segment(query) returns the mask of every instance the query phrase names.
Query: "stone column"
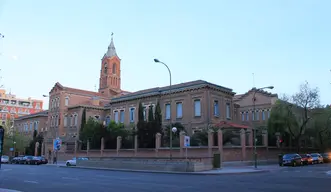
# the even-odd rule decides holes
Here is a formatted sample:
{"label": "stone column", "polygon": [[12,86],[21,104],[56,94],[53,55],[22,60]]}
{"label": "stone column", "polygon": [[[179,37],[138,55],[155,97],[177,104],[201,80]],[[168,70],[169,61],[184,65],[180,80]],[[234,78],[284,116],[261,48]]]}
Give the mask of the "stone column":
{"label": "stone column", "polygon": [[104,146],[105,142],[104,144],[104,139],[102,136],[101,141],[101,150],[100,148],[101,158],[103,156],[104,150]]}
{"label": "stone column", "polygon": [[264,147],[268,147],[268,134],[267,130],[263,130],[262,132],[263,144]]}
{"label": "stone column", "polygon": [[275,133],[276,139],[276,144],[279,149],[280,146],[280,142],[279,144],[280,138],[280,133],[278,132]]}
{"label": "stone column", "polygon": [[138,148],[138,137],[136,134],[134,137],[134,155],[137,156]]}
{"label": "stone column", "polygon": [[87,144],[87,148],[86,152],[87,154],[87,158],[89,155],[90,145],[90,141],[88,139]]}
{"label": "stone column", "polygon": [[74,152],[74,156],[77,157],[78,143],[78,142],[79,141],[75,140]]}
{"label": "stone column", "polygon": [[223,159],[223,133],[221,129],[219,129],[217,133],[218,135],[218,150],[220,154],[220,158],[221,158],[220,160],[222,165]]}
{"label": "stone column", "polygon": [[157,133],[155,139],[155,156],[158,157],[159,147],[160,149],[161,143],[161,134],[159,133]]}
{"label": "stone column", "polygon": [[[44,142],[42,142],[41,147],[41,156],[45,156],[45,146]],[[15,155],[15,148],[14,150],[14,157]],[[15,147],[16,147],[16,146],[15,145]]]}
{"label": "stone column", "polygon": [[240,134],[241,143],[242,153],[242,160],[243,162],[246,158],[246,133],[245,129],[241,129]]}
{"label": "stone column", "polygon": [[253,139],[254,141],[253,134],[253,129],[249,129],[251,130],[247,130],[248,136],[248,146],[253,147]]}
{"label": "stone column", "polygon": [[120,136],[118,136],[117,139],[117,156],[119,156],[119,152],[121,148],[122,141],[122,137]]}
{"label": "stone column", "polygon": [[34,156],[38,156],[38,154],[39,142],[36,142],[35,145],[35,151]]}
{"label": "stone column", "polygon": [[182,131],[180,133],[180,157],[184,157],[184,145],[185,133],[186,132]]}
{"label": "stone column", "polygon": [[212,130],[208,130],[208,153],[209,157],[212,157],[213,153],[212,149],[213,151],[214,140],[213,142],[214,138],[213,140],[214,136],[213,138],[214,131]]}

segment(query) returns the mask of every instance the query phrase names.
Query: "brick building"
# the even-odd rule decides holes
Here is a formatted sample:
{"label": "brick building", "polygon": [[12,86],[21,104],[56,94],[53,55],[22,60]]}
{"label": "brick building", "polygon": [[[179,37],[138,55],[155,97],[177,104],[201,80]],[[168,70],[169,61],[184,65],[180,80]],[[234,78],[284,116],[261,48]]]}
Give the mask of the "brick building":
{"label": "brick building", "polygon": [[[255,87],[244,94],[239,94],[234,96],[234,102],[240,106],[239,109],[239,114],[240,116],[238,120],[242,123],[245,124],[250,124],[254,123],[257,126],[266,126],[267,124],[267,120],[269,119],[270,115],[271,109],[275,103],[278,99],[278,95],[262,90],[257,90]],[[254,92],[256,92],[255,95],[255,113],[252,111],[254,111],[254,107],[253,102]]]}
{"label": "brick building", "polygon": [[43,101],[29,98],[20,98],[16,97],[16,95],[9,93],[8,95],[4,89],[0,89],[0,113],[1,117],[0,121],[3,126],[8,120],[13,120],[18,117],[36,113],[42,111],[43,105]]}
{"label": "brick building", "polygon": [[145,109],[145,117],[148,117],[148,109],[155,106],[158,101],[160,102],[163,119],[163,124],[167,124],[171,122],[180,122],[185,126],[189,134],[193,133],[214,124],[224,121],[239,122],[240,118],[239,105],[235,103],[233,99],[235,95],[232,89],[200,80],[173,85],[171,91],[169,86],[152,88],[131,93],[121,89],[121,61],[116,52],[112,37],[107,51],[102,58],[100,74],[99,91],[95,92],[83,90],[67,87],[59,83],[55,84],[49,93],[49,108],[47,116],[43,117],[47,122],[45,137],[44,150],[52,150],[52,142],[56,137],[60,137],[65,143],[67,148],[74,147],[75,141],[78,137],[81,120],[84,108],[86,112],[86,119],[92,117],[101,122],[108,123],[112,120],[127,126],[137,123],[138,117],[138,106],[141,101]]}

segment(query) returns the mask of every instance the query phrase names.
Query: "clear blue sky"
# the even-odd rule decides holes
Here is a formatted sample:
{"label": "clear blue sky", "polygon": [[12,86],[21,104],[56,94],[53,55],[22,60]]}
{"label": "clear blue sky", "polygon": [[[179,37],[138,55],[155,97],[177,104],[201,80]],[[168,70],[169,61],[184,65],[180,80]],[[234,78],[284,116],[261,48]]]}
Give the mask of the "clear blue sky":
{"label": "clear blue sky", "polygon": [[330,13],[331,1],[305,0],[280,0],[276,1],[266,0],[207,0],[203,1],[187,0],[96,0],[92,1],[70,0],[47,1],[43,0],[0,0],[0,32],[6,36],[0,44],[0,48],[4,55],[0,56],[1,80],[7,90],[11,89],[12,93],[22,97],[42,98],[42,94],[47,94],[55,83],[59,82],[63,85],[82,89],[93,90],[98,81],[102,56],[106,51],[113,31],[114,39],[118,54],[122,60],[122,90],[135,91],[152,87],[168,85],[168,73],[165,67],[153,62],[153,58],[158,58],[168,64],[172,71],[174,83],[202,79],[231,88],[238,93],[243,93],[253,87],[252,73],[255,73],[255,87],[275,85],[273,92],[291,94],[298,90],[300,84],[307,81],[313,86],[319,86],[322,104],[331,104],[331,74],[330,70],[331,36]]}

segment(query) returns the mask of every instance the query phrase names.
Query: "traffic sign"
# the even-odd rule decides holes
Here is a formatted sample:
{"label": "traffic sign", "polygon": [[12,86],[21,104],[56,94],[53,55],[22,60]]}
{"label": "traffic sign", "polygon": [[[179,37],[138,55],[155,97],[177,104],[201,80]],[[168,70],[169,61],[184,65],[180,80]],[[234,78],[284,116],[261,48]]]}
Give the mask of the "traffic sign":
{"label": "traffic sign", "polygon": [[58,138],[56,139],[55,139],[53,144],[55,144],[53,146],[55,151],[59,151],[61,148],[62,140]]}
{"label": "traffic sign", "polygon": [[10,151],[14,151],[14,148],[10,148]]}
{"label": "traffic sign", "polygon": [[188,136],[184,136],[184,146],[186,147],[190,147],[190,137]]}

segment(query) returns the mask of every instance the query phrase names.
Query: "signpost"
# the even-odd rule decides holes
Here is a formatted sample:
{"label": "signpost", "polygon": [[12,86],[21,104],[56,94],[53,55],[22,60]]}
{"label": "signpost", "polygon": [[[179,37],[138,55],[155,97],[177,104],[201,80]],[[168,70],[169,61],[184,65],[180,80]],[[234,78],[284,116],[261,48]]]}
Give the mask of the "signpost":
{"label": "signpost", "polygon": [[187,148],[190,147],[190,137],[188,136],[184,136],[184,140],[185,154],[187,160]]}
{"label": "signpost", "polygon": [[3,148],[4,136],[4,131],[5,131],[3,127],[1,125],[0,128],[0,170],[1,168],[1,160],[3,152]]}
{"label": "signpost", "polygon": [[58,151],[61,149],[62,141],[60,138],[56,138],[54,141],[53,146],[54,152],[55,150],[56,160],[56,165],[57,163]]}

